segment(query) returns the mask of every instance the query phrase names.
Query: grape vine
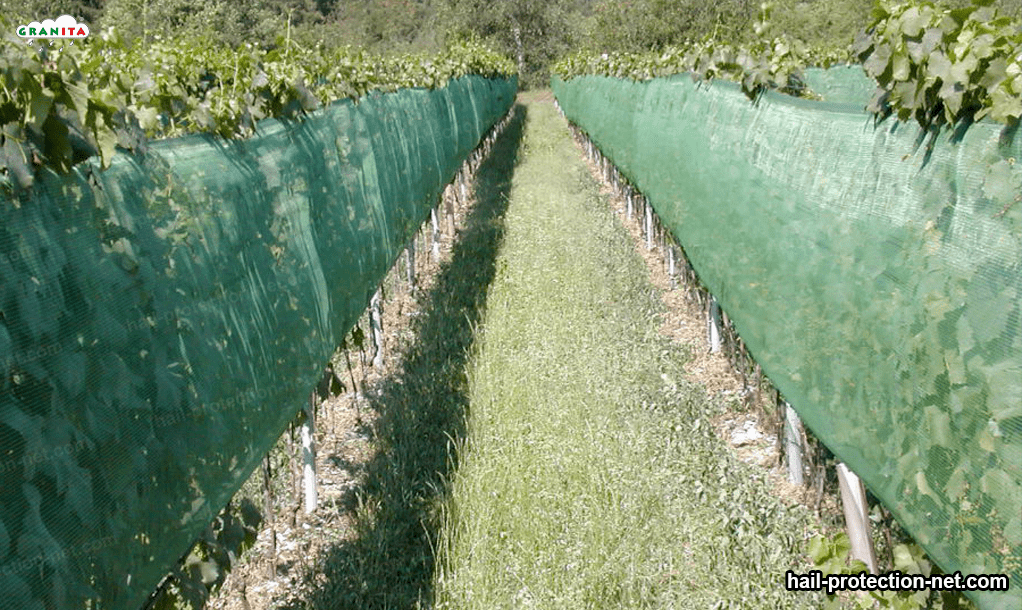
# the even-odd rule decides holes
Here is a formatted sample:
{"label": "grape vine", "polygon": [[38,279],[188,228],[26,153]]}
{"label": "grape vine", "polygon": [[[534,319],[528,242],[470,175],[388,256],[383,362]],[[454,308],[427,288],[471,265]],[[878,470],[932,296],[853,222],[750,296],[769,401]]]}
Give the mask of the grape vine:
{"label": "grape vine", "polygon": [[[185,39],[157,39],[147,46],[128,47],[112,28],[75,45],[34,41],[30,44],[11,35],[0,40],[0,183],[7,191],[29,189],[41,168],[62,172],[96,154],[105,168],[118,147],[143,153],[148,139],[203,132],[233,139],[253,134],[259,118],[295,118],[338,99],[358,98],[376,90],[389,91],[410,87],[438,88],[452,79],[469,74],[500,78],[517,73],[512,61],[468,40],[453,44],[436,56],[414,55],[383,57],[345,47],[335,49],[305,48],[287,39],[271,51],[250,45],[234,50]],[[11,33],[14,28],[0,20],[0,27]]]}
{"label": "grape vine", "polygon": [[636,54],[614,53],[576,55],[559,62],[554,71],[564,79],[590,74],[642,80],[689,72],[696,81],[723,78],[740,83],[745,94],[755,101],[767,88],[802,97],[814,97],[801,81],[802,70],[809,65],[825,66],[851,61],[860,62],[866,73],[877,82],[877,91],[866,109],[881,119],[894,115],[902,121],[914,119],[925,129],[953,126],[987,117],[1010,126],[1017,125],[1022,115],[1022,28],[1016,20],[999,15],[991,0],[972,0],[972,5],[957,9],[942,8],[926,0],[918,0],[896,5],[884,0],[874,9],[872,21],[847,50],[810,49],[803,42],[783,37],[767,38],[769,5],[764,5],[763,19],[756,24],[757,42],[742,48],[711,40],[668,49],[662,53]]}
{"label": "grape vine", "polygon": [[740,83],[743,92],[754,101],[766,90],[773,89],[796,96],[813,97],[804,84],[801,71],[808,65],[829,65],[846,61],[849,55],[843,50],[828,50],[812,49],[801,41],[782,35],[770,38],[770,3],[763,3],[761,19],[755,23],[754,29],[757,39],[752,45],[736,46],[711,39],[668,48],[659,53],[581,53],[564,59],[555,66],[554,72],[562,78],[568,79],[582,75],[600,75],[641,80],[688,73],[697,81],[724,79]]}
{"label": "grape vine", "polygon": [[851,51],[861,61],[866,72],[878,82],[878,88],[868,109],[883,119],[893,114],[902,120],[914,119],[924,128],[952,126],[986,117],[1008,125],[1017,124],[1022,114],[1022,30],[1019,23],[1006,16],[1000,16],[990,0],[973,0],[972,5],[954,10],[943,8],[926,1],[895,5],[883,0],[874,9],[872,24],[859,35]]}

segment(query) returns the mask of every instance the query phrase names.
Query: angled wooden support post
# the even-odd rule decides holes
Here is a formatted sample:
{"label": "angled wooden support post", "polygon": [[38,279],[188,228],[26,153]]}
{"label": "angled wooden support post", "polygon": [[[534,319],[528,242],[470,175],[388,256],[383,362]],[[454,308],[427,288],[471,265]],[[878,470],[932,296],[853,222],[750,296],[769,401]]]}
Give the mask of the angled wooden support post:
{"label": "angled wooden support post", "polygon": [[868,507],[864,487],[860,479],[843,463],[838,463],[836,467],[838,475],[844,514],[851,546],[851,557],[862,561],[873,574],[877,573],[877,567],[875,554],[870,533],[870,524],[868,516]]}

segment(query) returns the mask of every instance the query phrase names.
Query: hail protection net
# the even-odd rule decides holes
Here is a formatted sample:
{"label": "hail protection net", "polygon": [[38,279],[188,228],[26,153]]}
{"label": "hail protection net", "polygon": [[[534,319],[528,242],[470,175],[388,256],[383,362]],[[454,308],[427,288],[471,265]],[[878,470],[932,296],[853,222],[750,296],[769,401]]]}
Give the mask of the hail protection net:
{"label": "hail protection net", "polygon": [[732,83],[696,86],[687,75],[642,83],[594,76],[554,82],[554,91],[568,119],[583,129],[646,196],[684,249],[703,282],[719,300],[757,360],[815,434],[862,479],[946,572],[1010,574],[1010,592],[972,594],[982,607],[1017,610],[1022,604],[1022,335],[1020,328],[1022,240],[1022,136],[986,121],[952,134],[941,134],[932,145],[915,125],[888,121],[876,126],[859,104],[808,101],[770,93],[753,106]]}
{"label": "hail protection net", "polygon": [[28,197],[0,197],[0,609],[87,608],[136,610],[258,464],[309,396],[325,362],[364,309],[373,291],[465,158],[512,103],[517,82],[469,76],[436,90],[408,90],[337,102],[299,122],[263,121],[256,137],[234,143],[200,135],[155,143],[144,157],[118,155],[108,170],[82,169],[69,176],[46,176]]}
{"label": "hail protection net", "polygon": [[844,103],[856,106],[858,110],[864,109],[870,102],[876,89],[876,82],[865,73],[860,65],[838,66],[827,69],[819,68],[809,68],[804,71],[804,77],[805,83],[811,91],[821,97],[823,101],[835,103]]}

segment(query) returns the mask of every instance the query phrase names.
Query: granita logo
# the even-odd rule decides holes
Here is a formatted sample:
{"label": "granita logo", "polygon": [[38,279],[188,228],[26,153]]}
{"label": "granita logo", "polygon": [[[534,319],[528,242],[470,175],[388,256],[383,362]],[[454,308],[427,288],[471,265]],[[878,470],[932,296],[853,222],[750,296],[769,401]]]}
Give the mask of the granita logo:
{"label": "granita logo", "polygon": [[17,35],[22,38],[31,39],[85,39],[89,33],[89,27],[83,23],[78,23],[74,17],[67,15],[63,15],[54,20],[48,19],[41,22],[33,22],[27,25],[22,25],[17,28]]}

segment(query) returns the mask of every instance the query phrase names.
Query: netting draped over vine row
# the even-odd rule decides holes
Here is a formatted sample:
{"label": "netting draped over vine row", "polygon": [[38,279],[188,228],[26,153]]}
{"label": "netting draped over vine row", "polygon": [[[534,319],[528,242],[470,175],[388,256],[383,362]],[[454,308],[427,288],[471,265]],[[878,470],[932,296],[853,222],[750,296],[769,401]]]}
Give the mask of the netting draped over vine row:
{"label": "netting draped over vine row", "polygon": [[865,107],[871,100],[876,89],[876,83],[864,73],[861,66],[856,65],[830,67],[829,69],[817,68],[808,68],[804,70],[803,75],[806,84],[813,93],[821,97],[826,102],[850,104],[860,109]]}
{"label": "netting draped over vine row", "polygon": [[70,176],[49,175],[38,181],[30,197],[0,200],[0,609],[22,610],[83,607],[135,610],[239,487],[303,405],[334,348],[363,311],[373,291],[471,150],[511,106],[517,82],[468,76],[435,90],[413,89],[338,102],[300,122],[263,121],[255,138],[229,142],[201,135],[157,142],[143,158],[119,154],[107,171],[80,169]]}
{"label": "netting draped over vine row", "polygon": [[875,127],[853,79],[815,75],[819,87],[834,79],[838,103],[818,102],[769,93],[754,106],[729,82],[698,86],[685,76],[641,82],[590,76],[552,83],[567,118],[580,127],[649,199],[662,220],[679,241],[705,285],[717,297],[756,359],[815,434],[862,478],[946,572],[1009,573],[1012,584],[1009,593],[973,593],[983,608],[1018,609],[1022,600],[1022,344],[1019,297],[1022,290],[1022,141],[1013,129],[985,122],[931,140],[916,125],[887,121]]}

